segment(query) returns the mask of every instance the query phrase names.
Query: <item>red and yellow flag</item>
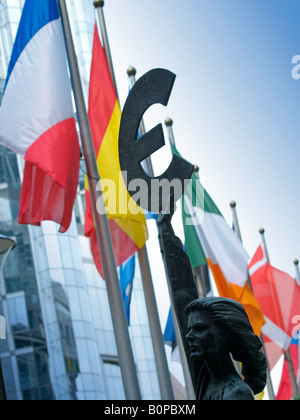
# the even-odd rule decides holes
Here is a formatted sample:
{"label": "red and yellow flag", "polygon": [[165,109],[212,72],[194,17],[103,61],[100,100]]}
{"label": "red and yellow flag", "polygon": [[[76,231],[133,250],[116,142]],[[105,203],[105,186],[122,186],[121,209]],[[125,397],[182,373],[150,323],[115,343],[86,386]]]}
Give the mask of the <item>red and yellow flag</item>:
{"label": "red and yellow flag", "polygon": [[[95,29],[89,95],[89,109],[88,113],[103,191],[117,265],[119,266],[137,251],[143,247],[148,238],[148,233],[145,215],[143,211],[131,198],[128,192],[120,169],[118,141],[121,116],[120,106],[110,74],[104,50],[101,44],[96,26]],[[103,277],[102,265],[97,240],[88,188],[88,182],[86,182],[86,204],[85,235],[90,238],[91,248],[97,269]]]}

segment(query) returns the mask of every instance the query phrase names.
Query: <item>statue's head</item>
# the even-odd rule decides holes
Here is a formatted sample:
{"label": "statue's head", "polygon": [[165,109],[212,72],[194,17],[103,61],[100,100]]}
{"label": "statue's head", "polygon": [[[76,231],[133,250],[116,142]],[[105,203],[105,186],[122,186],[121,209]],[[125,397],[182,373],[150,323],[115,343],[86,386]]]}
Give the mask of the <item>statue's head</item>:
{"label": "statue's head", "polygon": [[213,354],[218,354],[223,351],[231,354],[235,360],[243,364],[243,373],[246,380],[255,393],[262,392],[266,384],[267,363],[264,354],[261,352],[262,344],[259,338],[255,335],[247,314],[243,306],[239,302],[224,298],[214,297],[196,300],[187,306],[186,311],[188,318],[188,333],[186,338],[189,342],[191,354],[191,358],[205,362],[206,358]]}

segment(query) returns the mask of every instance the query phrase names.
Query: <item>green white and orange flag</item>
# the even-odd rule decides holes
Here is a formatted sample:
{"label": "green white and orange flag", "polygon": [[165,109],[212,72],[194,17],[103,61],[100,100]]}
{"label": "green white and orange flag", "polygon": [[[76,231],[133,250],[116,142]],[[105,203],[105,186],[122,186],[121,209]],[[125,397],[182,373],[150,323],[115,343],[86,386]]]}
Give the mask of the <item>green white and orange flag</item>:
{"label": "green white and orange flag", "polygon": [[[121,116],[121,111],[117,95],[110,74],[107,61],[96,26],[95,28],[91,70],[89,96],[89,109],[88,113],[102,186],[112,239],[117,266],[122,264],[137,251],[143,247],[148,238],[148,233],[144,211],[131,199],[126,186],[120,169],[118,141]],[[98,246],[87,181],[86,179],[86,202],[85,235],[90,238],[91,248],[95,263],[99,272],[103,276],[102,264]]]}
{"label": "green white and orange flag", "polygon": [[200,182],[196,175],[194,174],[184,194],[183,201],[183,218],[185,231],[187,252],[194,267],[208,263],[213,275],[220,296],[229,298],[237,301],[243,304],[255,332],[259,337],[265,321],[261,310],[248,284],[248,264],[250,259],[241,242],[225,220],[218,208]]}

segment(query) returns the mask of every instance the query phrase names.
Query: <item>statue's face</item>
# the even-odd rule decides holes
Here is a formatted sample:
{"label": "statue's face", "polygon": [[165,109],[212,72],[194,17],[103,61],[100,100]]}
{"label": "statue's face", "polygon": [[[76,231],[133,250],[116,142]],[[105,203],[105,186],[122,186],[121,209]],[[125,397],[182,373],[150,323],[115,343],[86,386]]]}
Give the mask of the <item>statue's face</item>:
{"label": "statue's face", "polygon": [[223,336],[220,331],[217,327],[214,322],[207,313],[200,311],[195,311],[189,314],[188,321],[188,333],[186,337],[189,342],[191,353],[191,359],[205,359],[209,355],[216,352],[220,347],[223,342]]}

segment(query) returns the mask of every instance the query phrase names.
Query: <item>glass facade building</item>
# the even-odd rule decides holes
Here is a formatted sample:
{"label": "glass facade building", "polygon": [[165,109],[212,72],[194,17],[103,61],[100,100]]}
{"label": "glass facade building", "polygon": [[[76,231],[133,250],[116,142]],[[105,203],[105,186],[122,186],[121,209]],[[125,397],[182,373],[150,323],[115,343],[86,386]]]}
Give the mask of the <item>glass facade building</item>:
{"label": "glass facade building", "polygon": [[[8,256],[0,286],[0,314],[6,318],[7,328],[7,340],[0,340],[0,355],[8,400],[116,400],[124,398],[124,394],[105,283],[96,271],[90,251],[88,241],[83,234],[85,204],[84,197],[84,171],[80,177],[80,184],[74,210],[72,225],[66,234],[59,234],[57,225],[50,222],[43,222],[42,227],[24,226],[17,224],[23,165],[21,158],[0,146],[0,233],[15,239],[18,247]],[[131,322],[130,331],[137,370],[143,399],[159,399],[160,395],[140,274],[136,274],[131,311]],[[87,97],[93,33],[95,19],[93,2],[84,0],[68,0],[71,23],[85,95]],[[7,68],[24,0],[0,0],[0,103],[2,95]]]}

